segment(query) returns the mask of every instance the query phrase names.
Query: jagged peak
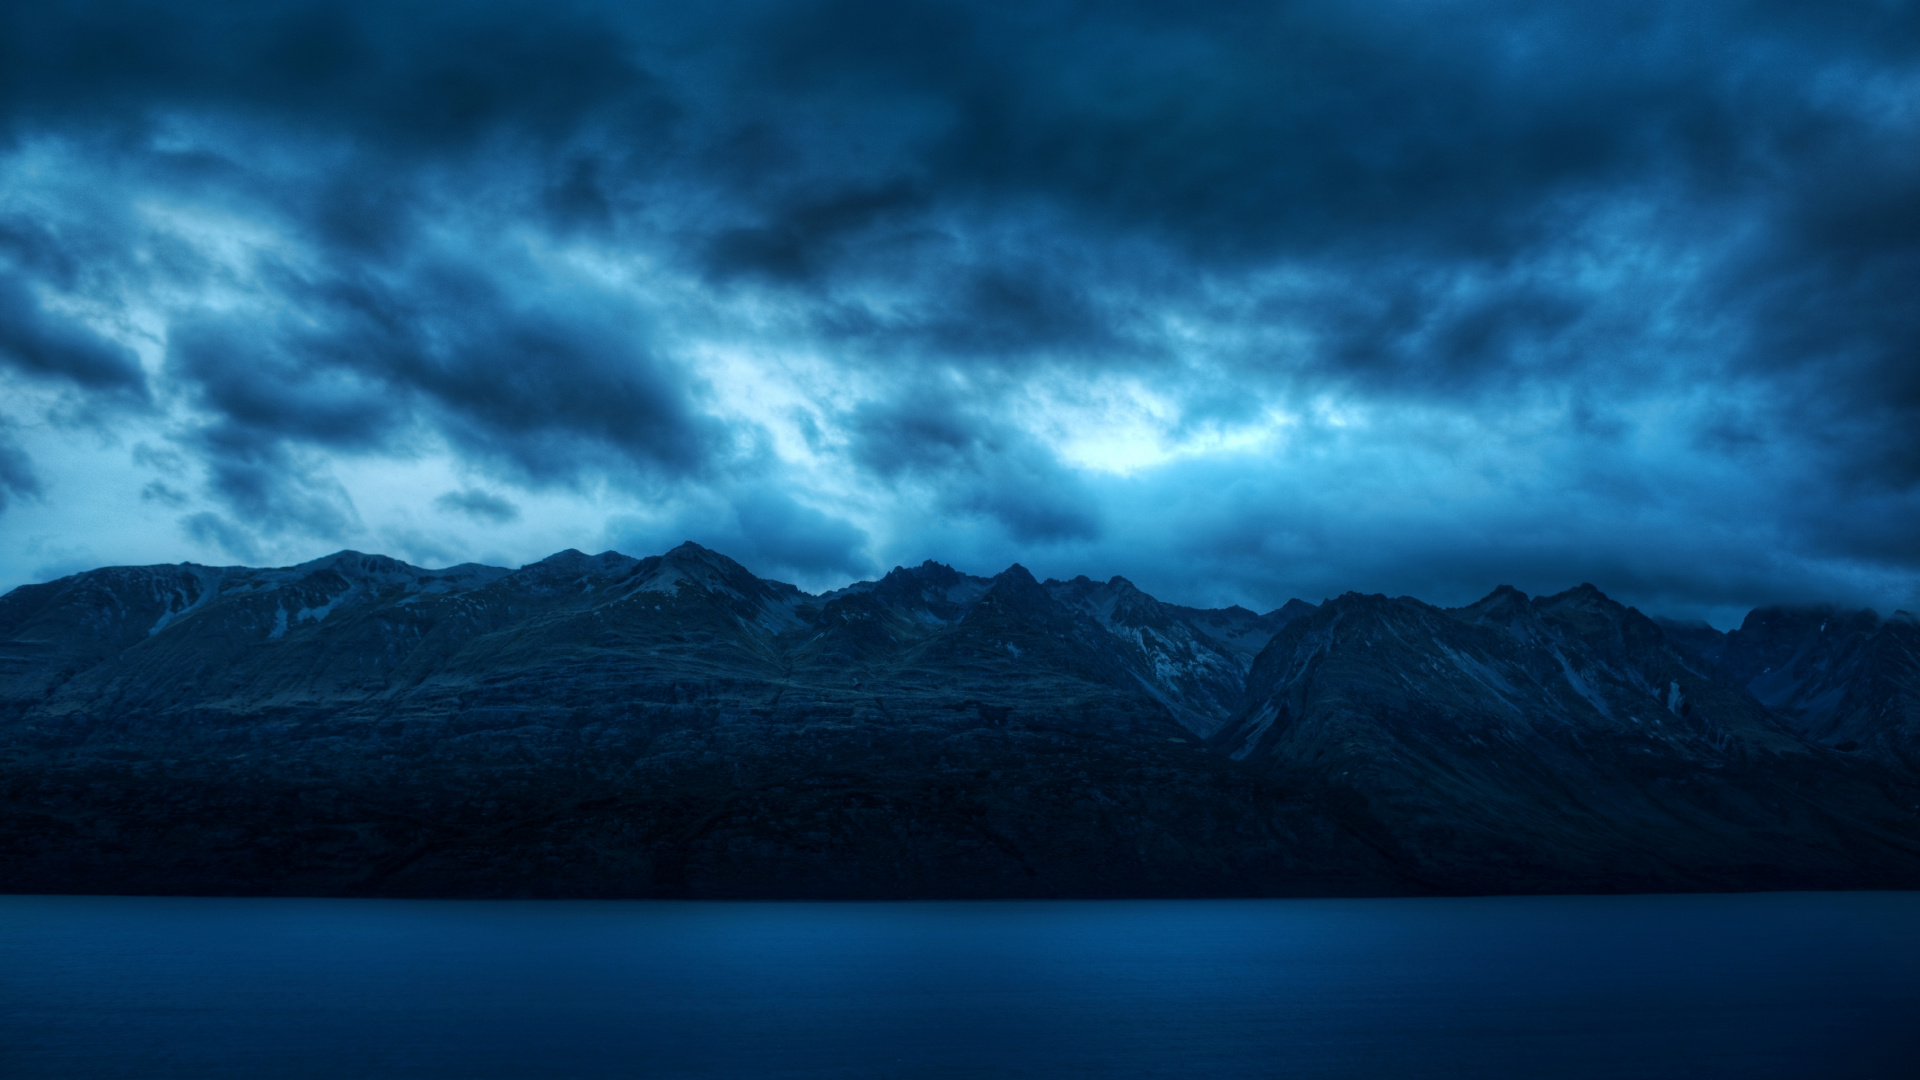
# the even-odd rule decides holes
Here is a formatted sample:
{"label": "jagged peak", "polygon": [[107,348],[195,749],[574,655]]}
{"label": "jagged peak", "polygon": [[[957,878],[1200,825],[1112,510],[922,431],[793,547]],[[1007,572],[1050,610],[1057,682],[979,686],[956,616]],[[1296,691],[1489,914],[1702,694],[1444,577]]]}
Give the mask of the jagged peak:
{"label": "jagged peak", "polygon": [[289,569],[310,571],[319,569],[340,567],[342,564],[364,566],[370,561],[376,564],[390,564],[407,565],[389,557],[380,555],[371,555],[352,549],[344,549],[295,565]]}
{"label": "jagged peak", "polygon": [[1039,583],[1027,568],[1016,562],[994,578],[996,583],[1006,581],[1038,587]]}
{"label": "jagged peak", "polygon": [[918,579],[930,577],[942,579],[967,577],[950,565],[928,559],[914,567],[895,566],[887,577],[899,576]]}
{"label": "jagged peak", "polygon": [[609,550],[596,555],[588,555],[574,548],[568,548],[522,567],[516,573],[529,574],[536,578],[544,578],[553,575],[611,572],[637,565],[640,561],[617,551]]}
{"label": "jagged peak", "polygon": [[881,587],[891,591],[902,591],[916,594],[930,588],[943,593],[951,591],[955,586],[979,582],[984,583],[984,579],[976,579],[946,564],[928,560],[915,567],[897,566],[872,587]]}
{"label": "jagged peak", "polygon": [[1612,613],[1625,612],[1626,607],[1611,598],[1591,583],[1583,583],[1554,595],[1535,597],[1534,605],[1542,610],[1578,606],[1588,609],[1604,610]]}
{"label": "jagged peak", "polygon": [[728,556],[691,541],[686,541],[664,553],[662,560],[682,565],[691,564],[703,565],[727,573],[749,573],[743,565]]}
{"label": "jagged peak", "polygon": [[[318,565],[331,564],[346,559],[359,559],[367,557],[366,553],[353,549],[343,549],[299,565]],[[385,556],[376,556],[380,558],[388,558]]]}
{"label": "jagged peak", "polygon": [[[843,588],[822,593],[819,598],[827,603],[842,597],[870,594],[896,602],[940,608],[944,605],[968,606],[992,586],[991,579],[977,578],[957,570],[951,566],[929,559],[913,567],[897,565],[877,581],[855,582]],[[955,613],[949,612],[941,618],[958,617]]]}
{"label": "jagged peak", "polygon": [[489,572],[502,573],[507,572],[502,568],[487,564],[470,561],[426,571],[432,574],[446,576],[466,575]]}
{"label": "jagged peak", "polygon": [[995,598],[1003,600],[1013,600],[1024,605],[1037,604],[1054,607],[1054,599],[1023,565],[1016,563],[992,579],[992,583],[982,598],[982,602]]}
{"label": "jagged peak", "polygon": [[1050,578],[1040,583],[1050,590],[1070,590],[1076,594],[1087,595],[1106,593],[1124,595],[1133,594],[1146,595],[1127,579],[1117,575],[1103,582],[1095,580],[1084,574],[1065,580]]}
{"label": "jagged peak", "polygon": [[1341,595],[1325,600],[1320,607],[1329,607],[1337,604],[1343,607],[1384,605],[1391,602],[1391,598],[1382,593],[1366,594],[1353,589]]}
{"label": "jagged peak", "polygon": [[662,554],[643,560],[631,560],[624,556],[616,556],[634,567],[627,579],[635,591],[675,593],[683,583],[690,583],[701,589],[728,594],[741,599],[761,594],[762,590],[799,595],[799,590],[785,583],[764,581],[730,557],[691,541],[686,541]]}
{"label": "jagged peak", "polygon": [[1655,624],[1642,613],[1609,597],[1589,582],[1555,595],[1535,598],[1534,609],[1544,620],[1581,634],[1604,632],[1621,633],[1662,633]]}
{"label": "jagged peak", "polygon": [[[1297,598],[1291,598],[1280,607],[1259,616],[1262,620],[1280,617],[1287,621],[1311,615],[1320,606]],[[1232,605],[1227,611],[1246,611],[1238,605]]]}
{"label": "jagged peak", "polygon": [[1377,616],[1390,611],[1397,601],[1381,593],[1369,594],[1351,590],[1338,596],[1325,599],[1312,613],[1316,620],[1339,620],[1362,614]]}
{"label": "jagged peak", "polygon": [[1520,590],[1510,585],[1501,584],[1480,600],[1456,609],[1451,609],[1450,614],[1465,621],[1476,624],[1505,626],[1518,618],[1525,618],[1533,614],[1535,602]]}
{"label": "jagged peak", "polygon": [[571,547],[554,553],[546,557],[525,565],[529,567],[543,566],[550,564],[556,565],[570,563],[588,558],[585,553]]}
{"label": "jagged peak", "polygon": [[1360,626],[1384,620],[1403,626],[1422,622],[1431,616],[1443,616],[1449,613],[1408,596],[1390,597],[1385,594],[1349,591],[1338,596],[1328,598],[1303,617],[1290,618],[1275,629],[1276,634],[1294,625],[1309,625],[1322,628],[1334,625]]}
{"label": "jagged peak", "polygon": [[265,572],[271,577],[284,578],[288,575],[310,575],[324,571],[331,571],[349,579],[368,578],[389,578],[396,575],[403,578],[427,576],[432,572],[387,555],[366,553],[350,549],[343,550],[281,570]]}

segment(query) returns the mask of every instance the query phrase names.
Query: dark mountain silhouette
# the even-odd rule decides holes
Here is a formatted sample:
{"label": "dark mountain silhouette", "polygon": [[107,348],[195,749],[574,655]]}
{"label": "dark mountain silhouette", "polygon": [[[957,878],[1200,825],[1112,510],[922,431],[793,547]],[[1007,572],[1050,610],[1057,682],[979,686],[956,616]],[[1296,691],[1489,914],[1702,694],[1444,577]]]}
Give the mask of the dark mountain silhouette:
{"label": "dark mountain silhouette", "polygon": [[1833,747],[1920,772],[1920,622],[1903,610],[1884,620],[1871,610],[1846,611],[1827,606],[1794,608],[1772,607],[1751,611],[1740,628],[1723,635],[1709,628],[1692,630],[1689,645],[1720,667],[1726,680],[1744,687],[1801,735]]}
{"label": "dark mountain silhouette", "polygon": [[1217,748],[1286,784],[1344,792],[1362,820],[1385,825],[1368,835],[1402,869],[1440,886],[1492,879],[1518,889],[1766,887],[1856,873],[1862,883],[1891,883],[1909,875],[1919,829],[1898,772],[1854,760],[1809,740],[1643,616],[1585,585],[1555,596],[1531,598],[1505,586],[1474,605],[1446,611],[1412,600],[1348,594],[1282,629],[1254,663],[1240,711],[1212,740]]}
{"label": "dark mountain silhouette", "polygon": [[[1505,588],[1461,610],[1352,594],[1315,606],[1296,600],[1269,614],[1165,605],[1123,579],[1040,582],[1019,565],[986,579],[931,562],[817,597],[756,576],[723,555],[689,544],[647,559],[567,551],[514,571],[470,565],[432,571],[350,551],[289,569],[118,566],[0,596],[0,890],[486,896],[1167,896],[1886,886],[1920,885],[1920,780],[1912,766],[1914,648],[1908,616],[1831,632],[1760,612],[1733,635],[1653,621],[1587,587],[1536,599]],[[1776,687],[1781,664],[1806,673]]]}

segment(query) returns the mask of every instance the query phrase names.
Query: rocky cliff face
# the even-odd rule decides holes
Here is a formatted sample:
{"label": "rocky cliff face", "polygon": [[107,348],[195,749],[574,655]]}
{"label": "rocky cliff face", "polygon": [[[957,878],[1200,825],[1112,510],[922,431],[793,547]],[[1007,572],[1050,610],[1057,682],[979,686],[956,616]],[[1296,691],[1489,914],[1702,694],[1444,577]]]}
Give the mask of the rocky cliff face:
{"label": "rocky cliff face", "polygon": [[[986,579],[930,563],[815,597],[691,543],[648,559],[566,552],[514,571],[469,565],[434,572],[351,552],[291,568],[111,567],[0,596],[0,890],[335,893],[397,895],[865,896],[1252,895],[1920,884],[1920,799],[1902,759],[1834,749],[1796,711],[1772,709],[1746,690],[1721,641],[1685,642],[1588,587],[1541,599],[1503,590],[1464,610],[1359,595],[1258,613],[1168,606],[1121,579],[1038,582],[1020,566]],[[1897,632],[1830,673],[1866,704],[1845,714],[1856,727],[1903,715],[1913,655]]]}
{"label": "rocky cliff face", "polygon": [[1831,607],[1769,608],[1751,611],[1740,628],[1723,635],[1705,626],[1680,631],[1690,646],[1721,669],[1724,681],[1743,687],[1799,733],[1826,746],[1920,773],[1920,621],[1903,610],[1884,620],[1871,610],[1845,611]]}
{"label": "rocky cliff face", "polygon": [[1212,739],[1216,748],[1286,784],[1345,793],[1355,812],[1374,824],[1370,837],[1396,864],[1437,885],[1498,878],[1528,888],[1735,888],[1858,873],[1864,882],[1905,880],[1919,835],[1907,776],[1811,742],[1646,617],[1584,586],[1559,595],[1532,599],[1505,587],[1465,609],[1442,610],[1412,600],[1348,594],[1282,629],[1254,664],[1240,712]]}

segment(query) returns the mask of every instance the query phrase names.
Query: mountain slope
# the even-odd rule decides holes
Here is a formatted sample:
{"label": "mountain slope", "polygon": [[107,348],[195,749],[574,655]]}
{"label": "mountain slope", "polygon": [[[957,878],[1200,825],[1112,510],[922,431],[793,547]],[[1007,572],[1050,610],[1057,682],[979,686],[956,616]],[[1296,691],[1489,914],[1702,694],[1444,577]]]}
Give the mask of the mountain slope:
{"label": "mountain slope", "polygon": [[1792,608],[1774,607],[1753,610],[1736,630],[1723,634],[1703,625],[1680,630],[1692,648],[1719,667],[1728,682],[1742,686],[1804,736],[1844,752],[1857,753],[1920,775],[1920,620],[1901,610],[1884,620],[1871,610],[1845,611],[1829,606]]}
{"label": "mountain slope", "polygon": [[1920,843],[1912,787],[1901,777],[1803,739],[1748,694],[1716,681],[1713,666],[1670,641],[1654,622],[1586,587],[1534,600],[1505,587],[1466,609],[1442,610],[1412,600],[1348,594],[1282,629],[1255,662],[1240,712],[1213,738],[1214,746],[1288,784],[1344,793],[1354,822],[1398,864],[1440,888],[1473,888],[1490,877],[1533,888],[1586,889],[1674,887],[1743,888],[1768,882],[1905,881]]}
{"label": "mountain slope", "polygon": [[471,567],[437,573],[350,552],[282,571],[166,567],[98,572],[11,594],[0,607],[14,664],[0,690],[0,889],[464,895],[847,896],[1247,895],[1405,891],[1391,866],[1334,825],[1309,796],[1284,791],[1206,752],[1135,674],[1135,662],[1100,624],[1059,604],[1021,568],[980,580],[932,564],[823,598],[759,579],[717,553],[686,545],[648,559],[566,552],[512,572]]}
{"label": "mountain slope", "polygon": [[[321,893],[377,895],[880,896],[1205,896],[1920,884],[1920,793],[1900,757],[1839,750],[1807,735],[1813,711],[1770,710],[1732,675],[1748,639],[1668,630],[1586,587],[1535,599],[1506,588],[1456,611],[1357,594],[1260,614],[1165,605],[1121,578],[1040,582],[1019,565],[988,579],[930,562],[816,597],[756,576],[723,555],[689,544],[649,558],[567,551],[513,571],[472,565],[433,571],[350,551],[290,568],[106,568],[0,596],[0,890]],[[1835,645],[1849,660],[1814,665],[1845,685],[1824,717],[1898,747],[1911,667],[1905,624],[1890,620]],[[1804,679],[1788,705],[1829,692]]]}

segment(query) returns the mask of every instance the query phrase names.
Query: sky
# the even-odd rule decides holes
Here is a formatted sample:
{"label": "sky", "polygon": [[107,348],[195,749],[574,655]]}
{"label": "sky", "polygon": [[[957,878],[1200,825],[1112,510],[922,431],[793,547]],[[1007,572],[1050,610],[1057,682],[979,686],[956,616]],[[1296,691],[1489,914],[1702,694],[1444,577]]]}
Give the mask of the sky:
{"label": "sky", "polygon": [[1906,2],[1330,3],[806,3],[45,3],[0,8],[0,590],[112,563],[290,564],[349,547],[424,564],[524,564],[564,548],[652,555],[689,538],[813,591],[932,559],[987,575],[1018,561],[1040,576],[1123,575],[1164,600],[1260,609],[1357,590],[1464,604],[1505,582],[1537,594],[1588,582],[1644,610],[1732,626],[1750,606],[1818,601],[1920,611],[1920,5]]}

